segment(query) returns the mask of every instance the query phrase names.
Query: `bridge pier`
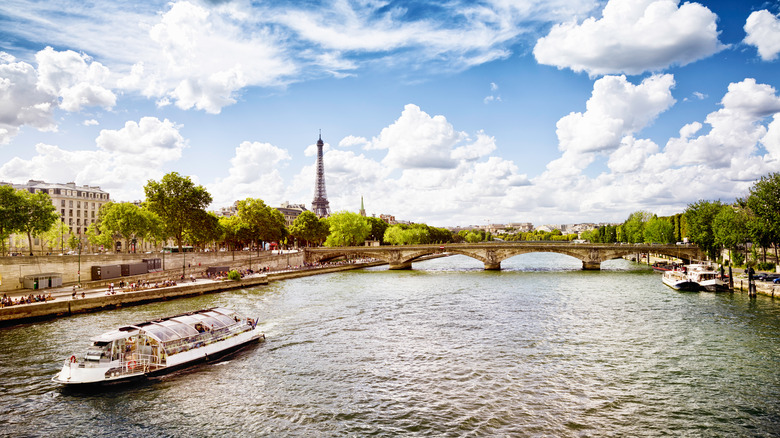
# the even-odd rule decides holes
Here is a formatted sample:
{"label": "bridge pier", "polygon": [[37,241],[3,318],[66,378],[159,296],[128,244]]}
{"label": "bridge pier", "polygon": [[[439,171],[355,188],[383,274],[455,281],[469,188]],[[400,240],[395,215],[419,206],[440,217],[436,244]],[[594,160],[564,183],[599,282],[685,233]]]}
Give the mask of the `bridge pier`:
{"label": "bridge pier", "polygon": [[412,265],[411,261],[407,261],[409,262],[393,263],[389,263],[389,270],[410,270],[412,269]]}
{"label": "bridge pier", "polygon": [[485,262],[484,265],[484,270],[493,270],[497,271],[501,270],[501,267],[500,262],[494,263],[489,262]]}
{"label": "bridge pier", "polygon": [[582,261],[582,269],[585,270],[600,270],[600,262],[596,261]]}

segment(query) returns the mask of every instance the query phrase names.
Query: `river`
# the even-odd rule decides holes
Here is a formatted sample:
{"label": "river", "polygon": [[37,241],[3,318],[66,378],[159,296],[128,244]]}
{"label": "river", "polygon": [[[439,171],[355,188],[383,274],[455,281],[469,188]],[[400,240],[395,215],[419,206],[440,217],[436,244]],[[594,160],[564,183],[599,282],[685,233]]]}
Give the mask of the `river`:
{"label": "river", "polygon": [[[659,275],[645,266],[621,260],[602,263],[602,271],[581,271],[581,261],[557,254],[528,254],[503,261],[501,271],[483,271],[481,263],[462,255],[416,263],[413,271],[389,271],[384,267],[288,280],[261,287],[125,308],[0,329],[0,436],[134,436],[199,437],[244,436],[654,436],[768,436],[780,433],[780,302],[767,297],[749,299],[743,294],[678,293],[662,285]],[[85,351],[89,338],[121,325],[217,305],[230,307],[259,318],[268,340],[218,362],[203,364],[140,384],[91,393],[61,389],[50,380],[68,356]]]}

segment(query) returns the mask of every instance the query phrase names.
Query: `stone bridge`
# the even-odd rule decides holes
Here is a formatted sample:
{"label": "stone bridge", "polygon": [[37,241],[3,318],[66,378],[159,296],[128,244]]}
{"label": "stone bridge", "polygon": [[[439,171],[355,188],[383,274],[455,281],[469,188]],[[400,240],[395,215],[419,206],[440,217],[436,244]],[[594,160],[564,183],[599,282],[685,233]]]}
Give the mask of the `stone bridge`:
{"label": "stone bridge", "polygon": [[379,259],[388,263],[390,270],[411,269],[412,262],[423,257],[436,254],[459,254],[468,256],[483,262],[485,270],[500,270],[502,261],[517,255],[529,253],[548,252],[564,254],[581,260],[583,270],[599,270],[602,262],[633,254],[648,253],[675,257],[687,262],[704,259],[704,255],[697,246],[691,245],[625,244],[590,244],[563,242],[499,242],[494,243],[425,245],[362,247],[333,247],[305,248],[304,259],[307,263],[323,262],[341,257],[362,257]]}

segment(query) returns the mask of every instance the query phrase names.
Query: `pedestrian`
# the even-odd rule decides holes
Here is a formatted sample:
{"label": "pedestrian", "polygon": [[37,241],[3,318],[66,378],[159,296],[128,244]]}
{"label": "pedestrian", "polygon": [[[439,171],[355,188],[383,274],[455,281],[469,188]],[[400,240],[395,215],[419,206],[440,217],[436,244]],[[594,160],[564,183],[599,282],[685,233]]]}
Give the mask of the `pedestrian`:
{"label": "pedestrian", "polygon": [[85,293],[86,292],[82,291],[81,298],[85,298]]}

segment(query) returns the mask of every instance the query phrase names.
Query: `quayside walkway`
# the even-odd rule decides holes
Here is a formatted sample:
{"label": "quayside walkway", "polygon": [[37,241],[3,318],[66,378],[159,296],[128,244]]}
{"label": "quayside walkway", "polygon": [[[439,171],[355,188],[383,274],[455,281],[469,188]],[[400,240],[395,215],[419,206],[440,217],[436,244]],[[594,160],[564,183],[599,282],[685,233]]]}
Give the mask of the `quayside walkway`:
{"label": "quayside walkway", "polygon": [[601,244],[558,242],[490,242],[492,243],[394,246],[312,248],[304,248],[304,262],[313,263],[326,261],[341,257],[375,258],[387,262],[392,270],[411,269],[412,262],[433,254],[465,255],[483,262],[485,270],[500,270],[502,261],[515,256],[528,253],[548,252],[564,254],[581,260],[583,270],[599,270],[602,262],[630,255],[648,253],[675,257],[687,262],[704,259],[704,255],[696,245],[623,244]]}

